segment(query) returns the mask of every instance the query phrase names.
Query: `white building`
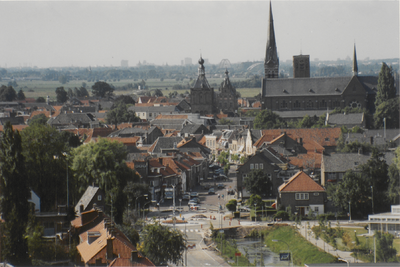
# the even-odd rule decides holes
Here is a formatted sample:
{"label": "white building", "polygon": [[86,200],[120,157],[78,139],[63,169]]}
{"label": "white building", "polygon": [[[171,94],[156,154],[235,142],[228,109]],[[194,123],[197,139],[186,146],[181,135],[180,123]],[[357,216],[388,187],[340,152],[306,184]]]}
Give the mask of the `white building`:
{"label": "white building", "polygon": [[374,231],[380,231],[387,232],[396,236],[400,233],[400,205],[392,205],[391,208],[391,212],[369,215],[368,218],[369,234],[373,234]]}

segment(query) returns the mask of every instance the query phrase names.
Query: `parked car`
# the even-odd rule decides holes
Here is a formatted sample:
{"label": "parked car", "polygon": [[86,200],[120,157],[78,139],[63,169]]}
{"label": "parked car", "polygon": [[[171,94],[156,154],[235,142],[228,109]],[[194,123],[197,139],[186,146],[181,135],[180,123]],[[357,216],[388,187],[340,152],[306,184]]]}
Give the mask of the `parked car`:
{"label": "parked car", "polygon": [[190,198],[190,194],[183,194],[182,199],[185,200],[189,200]]}
{"label": "parked car", "polygon": [[198,193],[196,192],[191,192],[190,194],[190,198],[197,197],[198,197]]}
{"label": "parked car", "polygon": [[208,194],[215,194],[215,192],[214,188],[210,188],[208,192]]}
{"label": "parked car", "polygon": [[250,212],[251,209],[249,207],[243,206],[239,209],[239,211],[246,212]]}
{"label": "parked car", "polygon": [[211,185],[209,184],[205,184],[204,186],[203,184],[203,189],[208,190],[206,189],[210,189]]}
{"label": "parked car", "polygon": [[226,186],[223,184],[218,184],[217,188],[218,186],[218,189],[222,189]]}
{"label": "parked car", "polygon": [[200,203],[200,199],[196,197],[196,198],[191,199],[189,202],[191,201],[196,203],[199,204]]}

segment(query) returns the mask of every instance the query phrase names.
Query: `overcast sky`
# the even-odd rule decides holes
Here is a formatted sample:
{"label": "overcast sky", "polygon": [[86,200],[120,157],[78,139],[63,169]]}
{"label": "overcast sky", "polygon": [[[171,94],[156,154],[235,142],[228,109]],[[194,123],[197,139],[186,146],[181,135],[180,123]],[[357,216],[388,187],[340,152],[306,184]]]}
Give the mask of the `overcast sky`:
{"label": "overcast sky", "polygon": [[[18,2],[14,1],[0,1],[0,12],[1,37],[0,44],[0,67],[32,66],[43,67],[66,66],[120,66],[122,60],[129,60],[129,66],[135,66],[140,60],[159,65],[179,65],[185,57],[192,58],[194,64],[198,60],[200,53],[213,64],[217,64],[223,59],[228,59],[231,63],[264,60],[267,37],[267,28],[269,9],[269,1],[125,1],[116,2],[102,1],[45,2],[41,1]],[[348,56],[352,57],[354,41],[356,43],[358,59],[381,59],[399,57],[399,1],[358,0],[336,1],[295,1],[274,0],[272,6],[278,52],[281,61],[291,60],[293,55],[308,54],[311,59],[330,60],[343,59]]]}

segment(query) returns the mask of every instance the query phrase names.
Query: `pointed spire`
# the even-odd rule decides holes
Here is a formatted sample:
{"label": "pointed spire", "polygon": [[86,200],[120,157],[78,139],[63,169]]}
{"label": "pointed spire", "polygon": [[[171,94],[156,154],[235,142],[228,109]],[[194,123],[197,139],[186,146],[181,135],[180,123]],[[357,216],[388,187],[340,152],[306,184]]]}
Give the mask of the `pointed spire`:
{"label": "pointed spire", "polygon": [[268,26],[268,33],[267,40],[266,53],[264,65],[265,71],[265,78],[278,78],[279,66],[279,61],[278,57],[275,37],[274,28],[272,9],[272,4],[270,0],[270,8]]}
{"label": "pointed spire", "polygon": [[358,67],[356,53],[356,46],[354,43],[354,47],[353,62],[353,66],[352,68],[353,76],[357,76],[358,74]]}

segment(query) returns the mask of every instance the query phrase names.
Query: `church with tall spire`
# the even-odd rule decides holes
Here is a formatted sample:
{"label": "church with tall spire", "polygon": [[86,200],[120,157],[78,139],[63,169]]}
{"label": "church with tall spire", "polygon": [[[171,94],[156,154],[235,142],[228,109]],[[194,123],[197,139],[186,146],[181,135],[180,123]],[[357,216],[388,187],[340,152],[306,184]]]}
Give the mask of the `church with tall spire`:
{"label": "church with tall spire", "polygon": [[268,33],[264,66],[265,70],[265,76],[262,80],[261,97],[261,101],[262,109],[268,109],[274,111],[281,112],[280,115],[289,114],[294,112],[298,114],[321,115],[325,112],[337,108],[341,109],[347,107],[373,110],[378,78],[374,76],[363,76],[359,75],[356,52],[356,47],[354,43],[352,71],[353,75],[345,77],[310,77],[310,64],[309,55],[305,55],[293,56],[293,78],[279,78],[279,61],[277,50],[271,1],[269,8]]}
{"label": "church with tall spire", "polygon": [[270,1],[270,8],[268,26],[268,32],[266,50],[264,65],[265,73],[265,78],[278,78],[279,76],[279,61],[275,37],[274,25],[272,11],[272,5]]}

